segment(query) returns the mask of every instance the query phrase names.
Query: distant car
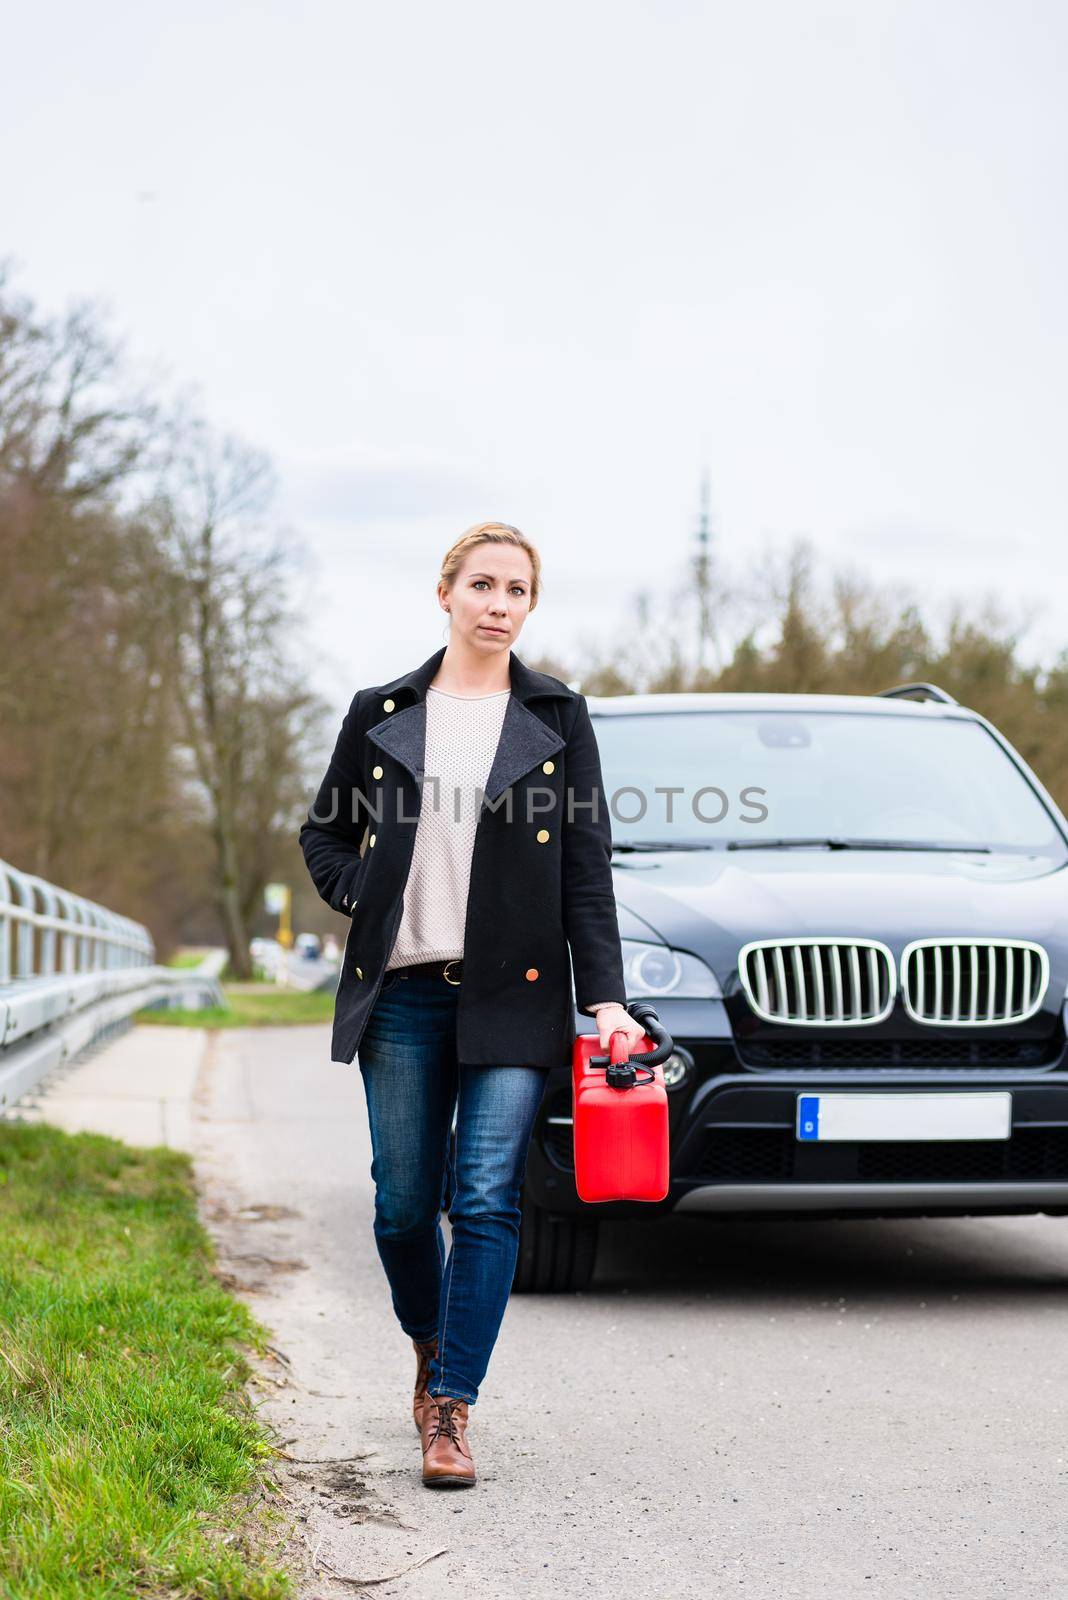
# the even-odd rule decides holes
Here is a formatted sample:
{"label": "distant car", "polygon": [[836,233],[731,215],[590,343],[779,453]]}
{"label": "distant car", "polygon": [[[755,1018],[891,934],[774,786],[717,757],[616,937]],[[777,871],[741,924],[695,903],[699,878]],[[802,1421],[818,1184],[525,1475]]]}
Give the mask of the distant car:
{"label": "distant car", "polygon": [[[1068,823],[1033,771],[992,724],[932,685],[904,685],[877,695],[677,694],[588,699],[613,818],[613,866],[628,999],[649,999],[676,1044],[664,1067],[670,1102],[671,1180],[664,1202],[583,1204],[575,1191],[569,1068],[552,1071],[527,1157],[516,1289],[581,1288],[593,1272],[599,1220],[666,1213],[763,1216],[1068,1213],[1068,1053],[1064,1012],[1068,979]],[[576,1012],[578,1031],[593,1032],[593,1017]],[[665,797],[677,789],[670,821]]]}
{"label": "distant car", "polygon": [[322,942],[319,936],[313,933],[301,933],[295,938],[294,949],[303,960],[314,961],[321,959],[322,953]]}
{"label": "distant car", "polygon": [[284,962],[285,952],[276,939],[257,937],[250,940],[250,951],[254,964],[272,978]]}

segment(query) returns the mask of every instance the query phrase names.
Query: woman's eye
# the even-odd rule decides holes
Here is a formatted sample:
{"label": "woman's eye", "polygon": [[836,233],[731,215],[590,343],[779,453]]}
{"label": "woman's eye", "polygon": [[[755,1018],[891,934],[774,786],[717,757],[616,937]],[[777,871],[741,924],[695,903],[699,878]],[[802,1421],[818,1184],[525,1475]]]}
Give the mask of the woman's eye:
{"label": "woman's eye", "polygon": [[[525,589],[520,585],[512,585],[511,592],[517,594],[521,597],[526,593]],[[487,580],[473,580],[472,585],[476,589],[487,584]]]}

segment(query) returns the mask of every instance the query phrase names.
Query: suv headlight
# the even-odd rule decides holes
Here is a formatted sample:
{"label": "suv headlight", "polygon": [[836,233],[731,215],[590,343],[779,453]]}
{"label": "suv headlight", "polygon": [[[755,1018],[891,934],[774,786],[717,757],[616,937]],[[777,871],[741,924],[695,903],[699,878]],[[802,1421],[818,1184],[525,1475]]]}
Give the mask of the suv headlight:
{"label": "suv headlight", "polygon": [[621,942],[625,987],[628,999],[652,999],[668,995],[677,998],[722,998],[722,992],[714,972],[695,955],[666,946],[623,938]]}

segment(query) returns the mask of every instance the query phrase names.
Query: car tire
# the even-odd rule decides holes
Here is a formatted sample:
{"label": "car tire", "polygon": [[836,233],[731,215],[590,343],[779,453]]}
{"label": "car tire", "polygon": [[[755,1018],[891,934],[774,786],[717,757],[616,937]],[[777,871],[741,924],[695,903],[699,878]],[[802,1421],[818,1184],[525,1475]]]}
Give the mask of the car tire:
{"label": "car tire", "polygon": [[518,1256],[512,1287],[512,1293],[564,1292],[583,1289],[589,1284],[595,1267],[599,1222],[595,1220],[554,1215],[535,1203],[524,1189],[521,1199],[521,1218]]}

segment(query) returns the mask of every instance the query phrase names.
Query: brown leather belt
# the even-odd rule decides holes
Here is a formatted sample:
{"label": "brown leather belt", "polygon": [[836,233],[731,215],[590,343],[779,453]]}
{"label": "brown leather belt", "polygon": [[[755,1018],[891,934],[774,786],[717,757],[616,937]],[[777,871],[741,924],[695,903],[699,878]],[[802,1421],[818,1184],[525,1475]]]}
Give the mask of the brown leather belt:
{"label": "brown leather belt", "polygon": [[386,977],[395,974],[400,978],[406,978],[418,976],[439,977],[451,985],[458,986],[461,980],[463,968],[462,958],[454,958],[447,961],[434,961],[387,969]]}

